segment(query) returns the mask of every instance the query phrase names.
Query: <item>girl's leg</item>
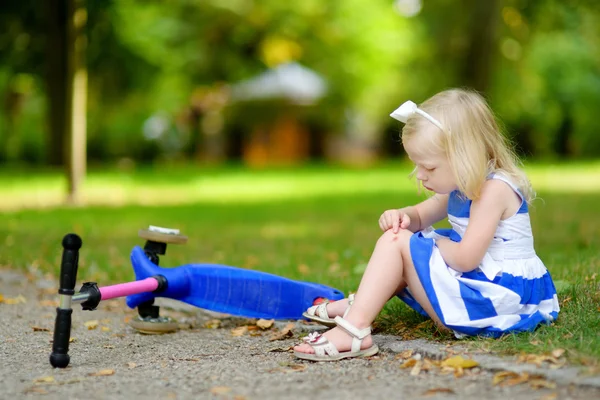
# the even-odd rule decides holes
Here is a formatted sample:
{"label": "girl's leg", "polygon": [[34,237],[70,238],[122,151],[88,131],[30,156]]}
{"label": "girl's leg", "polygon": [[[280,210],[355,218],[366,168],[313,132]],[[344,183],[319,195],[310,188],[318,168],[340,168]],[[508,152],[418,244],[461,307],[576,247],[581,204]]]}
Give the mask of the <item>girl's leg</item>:
{"label": "girl's leg", "polygon": [[[411,258],[409,243],[413,232],[402,230],[397,235],[388,230],[381,236],[376,245],[356,293],[354,303],[346,317],[348,321],[359,329],[370,326],[385,304],[391,297],[408,285],[414,298],[437,323],[441,324],[428,299],[417,275]],[[340,352],[349,351],[351,346],[351,338],[346,332],[339,328],[333,328],[323,335],[336,346]],[[313,353],[313,348],[306,343],[293,348],[298,352]],[[369,335],[363,340],[362,349],[372,346],[372,339]]]}

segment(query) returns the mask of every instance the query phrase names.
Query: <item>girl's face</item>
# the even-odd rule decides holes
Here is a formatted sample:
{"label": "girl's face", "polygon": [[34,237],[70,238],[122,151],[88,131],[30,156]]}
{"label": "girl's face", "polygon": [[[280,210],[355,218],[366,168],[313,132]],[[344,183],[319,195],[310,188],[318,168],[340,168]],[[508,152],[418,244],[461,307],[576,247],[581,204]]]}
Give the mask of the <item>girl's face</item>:
{"label": "girl's face", "polygon": [[423,151],[417,148],[418,140],[410,140],[403,144],[409,158],[415,165],[415,176],[422,184],[426,189],[439,194],[447,194],[457,189],[457,184],[448,161],[445,155],[431,152]]}

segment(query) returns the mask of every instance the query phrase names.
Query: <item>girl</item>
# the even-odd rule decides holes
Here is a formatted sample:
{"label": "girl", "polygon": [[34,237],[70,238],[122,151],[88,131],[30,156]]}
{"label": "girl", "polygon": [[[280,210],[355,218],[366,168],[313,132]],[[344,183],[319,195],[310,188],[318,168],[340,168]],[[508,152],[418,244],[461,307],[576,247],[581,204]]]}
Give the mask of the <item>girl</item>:
{"label": "girl", "polygon": [[[307,318],[335,327],[324,334],[312,333],[293,351],[297,358],[318,361],[328,361],[351,357],[375,355],[378,350],[371,337],[371,324],[391,296],[397,295],[417,311],[432,318],[442,328],[452,330],[456,336],[479,335],[496,337],[508,332],[532,331],[541,323],[549,323],[557,318],[559,309],[555,288],[550,275],[534,250],[528,207],[534,195],[529,182],[500,131],[492,113],[484,99],[475,92],[455,89],[438,93],[418,107],[411,100],[403,104],[390,115],[405,124],[402,133],[402,142],[408,156],[416,166],[413,172],[420,184],[435,195],[416,205],[384,212],[378,221],[383,233],[375,247],[356,294],[347,299],[309,308],[305,314]],[[453,229],[435,230],[430,226],[447,217]]]}

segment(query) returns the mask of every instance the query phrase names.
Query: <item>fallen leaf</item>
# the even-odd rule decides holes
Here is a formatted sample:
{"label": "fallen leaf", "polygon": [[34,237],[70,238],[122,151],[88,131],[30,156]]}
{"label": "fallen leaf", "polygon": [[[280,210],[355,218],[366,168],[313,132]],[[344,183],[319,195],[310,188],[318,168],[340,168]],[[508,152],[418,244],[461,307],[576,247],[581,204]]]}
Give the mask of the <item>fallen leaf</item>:
{"label": "fallen leaf", "polygon": [[18,296],[14,298],[5,298],[3,299],[3,303],[10,305],[14,305],[22,303],[26,303],[28,301],[21,295]]}
{"label": "fallen leaf", "polygon": [[397,359],[406,359],[410,358],[413,354],[413,350],[406,350],[401,352],[394,357]]}
{"label": "fallen leaf", "polygon": [[492,383],[493,385],[497,385],[505,380],[509,378],[514,378],[519,376],[520,375],[516,373],[511,371],[502,371],[497,373],[496,373],[493,378]]}
{"label": "fallen leaf", "polygon": [[277,332],[269,338],[269,341],[282,340],[293,336],[293,332],[292,329],[295,328],[295,323],[291,322],[284,327],[281,331]]}
{"label": "fallen leaf", "polygon": [[51,383],[55,382],[55,378],[52,376],[48,376],[44,377],[38,378],[34,380],[34,383],[42,384],[47,383]]}
{"label": "fallen leaf", "polygon": [[0,302],[1,304],[4,300],[4,297],[1,293],[0,295]]}
{"label": "fallen leaf", "polygon": [[441,362],[441,366],[448,367],[457,368],[461,368],[466,369],[475,367],[479,365],[479,363],[472,359],[466,359],[461,356],[453,356]]}
{"label": "fallen leaf", "polygon": [[550,389],[555,389],[556,387],[556,383],[543,379],[533,379],[529,381],[530,386],[535,389],[545,388]]}
{"label": "fallen leaf", "polygon": [[115,371],[111,369],[106,369],[96,372],[87,374],[89,375],[87,376],[109,376],[114,375]]}
{"label": "fallen leaf", "polygon": [[554,393],[550,393],[539,398],[541,399],[538,400],[553,400],[557,398],[558,395],[555,391]]}
{"label": "fallen leaf", "polygon": [[277,368],[267,371],[271,373],[281,372],[285,373],[298,372],[304,371],[306,369],[306,365],[302,364],[283,364],[282,366],[286,368]]}
{"label": "fallen leaf", "polygon": [[223,395],[229,393],[231,390],[231,388],[223,386],[217,386],[210,389],[210,392],[215,395]]}
{"label": "fallen leaf", "polygon": [[49,332],[50,330],[49,328],[34,326],[32,326],[33,331],[36,332],[40,332],[38,331],[45,332]]}
{"label": "fallen leaf", "polygon": [[110,327],[103,326],[101,329],[103,332],[109,332],[111,330]]}
{"label": "fallen leaf", "polygon": [[430,389],[423,393],[423,396],[429,396],[434,395],[440,393],[444,393],[455,394],[455,393],[452,389],[448,388],[432,388],[434,389]]}
{"label": "fallen leaf", "polygon": [[287,346],[289,347],[279,347],[273,348],[269,350],[267,351],[269,352],[288,352],[292,350],[294,348],[291,346]]}
{"label": "fallen leaf", "polygon": [[237,337],[242,336],[248,331],[248,327],[246,326],[235,327],[232,331],[231,330],[232,336]]}
{"label": "fallen leaf", "polygon": [[287,372],[296,372],[303,371],[308,367],[304,364],[290,364],[288,369]]}
{"label": "fallen leaf", "polygon": [[74,337],[70,337],[69,339],[69,343],[72,343],[76,341],[77,339]]}
{"label": "fallen leaf", "polygon": [[136,363],[132,362],[128,362],[127,365],[129,369],[132,369],[136,367],[137,366]]}
{"label": "fallen leaf", "polygon": [[207,321],[203,326],[208,329],[215,329],[219,328],[221,324],[221,320],[216,319],[212,319],[208,321]]}
{"label": "fallen leaf", "polygon": [[403,362],[404,363],[400,365],[400,368],[411,368],[415,366],[417,362],[417,361],[414,357]]}
{"label": "fallen leaf", "polygon": [[91,320],[84,323],[84,326],[86,326],[88,330],[93,330],[97,328],[99,322],[97,321],[99,320]]}
{"label": "fallen leaf", "polygon": [[559,348],[561,349],[556,349],[551,352],[552,356],[556,358],[560,358],[565,352],[565,349]]}
{"label": "fallen leaf", "polygon": [[263,319],[259,319],[255,325],[262,329],[268,329],[272,327],[274,323],[274,319],[268,320]]}
{"label": "fallen leaf", "polygon": [[37,386],[32,386],[34,387],[30,387],[24,390],[23,393],[27,394],[28,393],[44,394],[48,394],[48,390],[47,392],[44,388]]}

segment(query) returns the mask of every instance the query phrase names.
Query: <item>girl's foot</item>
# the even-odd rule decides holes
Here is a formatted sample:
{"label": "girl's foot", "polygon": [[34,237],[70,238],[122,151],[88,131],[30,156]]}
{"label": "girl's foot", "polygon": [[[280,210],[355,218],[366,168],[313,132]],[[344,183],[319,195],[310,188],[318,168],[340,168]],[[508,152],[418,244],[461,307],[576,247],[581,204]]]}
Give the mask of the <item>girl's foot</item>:
{"label": "girl's foot", "polygon": [[348,298],[336,301],[328,302],[315,306],[310,307],[307,311],[303,313],[304,317],[310,320],[329,327],[334,327],[335,325],[334,318],[337,316],[344,317],[350,309],[354,299],[354,294],[350,294]]}
{"label": "girl's foot", "polygon": [[327,312],[330,318],[333,319],[337,316],[341,316],[345,313],[348,308],[349,302],[349,298],[347,298],[340,300],[331,302],[326,305]]}
{"label": "girl's foot", "polygon": [[[349,352],[351,349],[352,341],[352,337],[345,331],[342,328],[336,327],[323,334],[324,337],[335,346],[340,353],[345,352]],[[307,354],[315,354],[314,348],[307,343],[303,343],[294,347],[294,351]],[[373,344],[372,336],[370,334],[364,338],[361,344],[361,350],[371,348]]]}

